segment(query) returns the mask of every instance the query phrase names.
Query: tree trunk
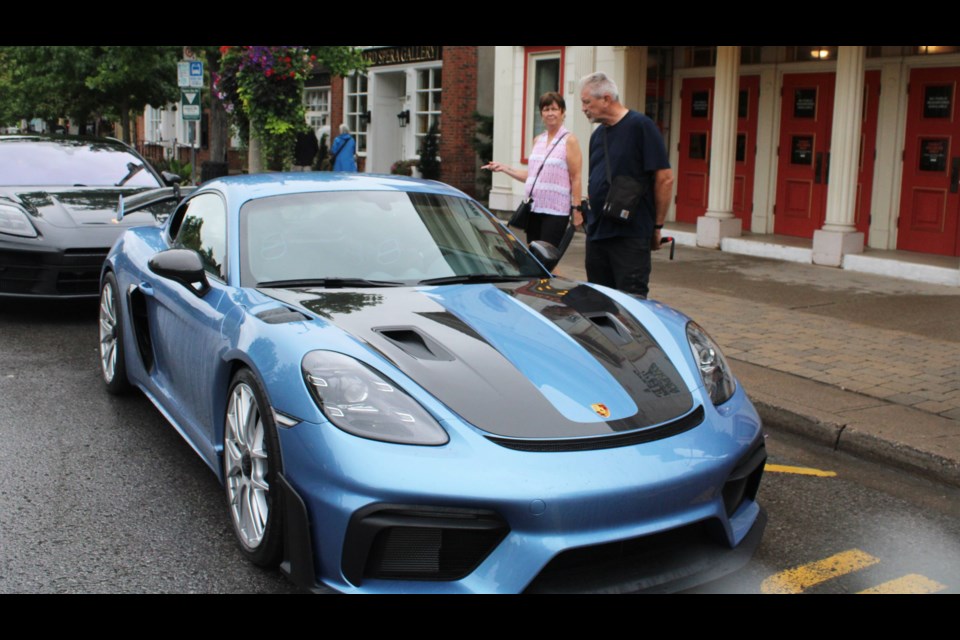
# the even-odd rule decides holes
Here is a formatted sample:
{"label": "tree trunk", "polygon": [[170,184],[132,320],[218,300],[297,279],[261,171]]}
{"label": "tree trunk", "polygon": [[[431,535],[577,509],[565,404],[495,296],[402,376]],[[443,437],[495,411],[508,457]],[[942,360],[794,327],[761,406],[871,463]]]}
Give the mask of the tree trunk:
{"label": "tree trunk", "polygon": [[229,130],[227,115],[221,102],[217,99],[211,98],[209,138],[210,159],[215,162],[228,162]]}
{"label": "tree trunk", "polygon": [[252,174],[256,173],[260,173],[264,171],[264,165],[262,155],[262,147],[260,141],[253,132],[253,127],[251,124],[248,151],[248,173]]}

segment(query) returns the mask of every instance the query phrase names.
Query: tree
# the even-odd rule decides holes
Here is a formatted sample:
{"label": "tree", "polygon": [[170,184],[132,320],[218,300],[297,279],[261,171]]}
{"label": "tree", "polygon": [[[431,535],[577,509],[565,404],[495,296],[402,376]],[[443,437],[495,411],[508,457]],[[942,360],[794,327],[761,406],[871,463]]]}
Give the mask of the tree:
{"label": "tree", "polygon": [[0,48],[7,74],[5,90],[0,95],[0,114],[26,119],[41,118],[50,123],[65,117],[76,123],[82,133],[86,133],[86,125],[91,117],[117,119],[123,124],[123,140],[131,142],[130,111],[141,111],[148,104],[159,106],[175,99],[177,95],[176,68],[180,48],[171,46],[122,47],[118,46],[77,47],[65,46],[21,46]]}
{"label": "tree", "polygon": [[302,96],[306,78],[321,65],[337,75],[347,75],[367,66],[360,51],[352,47],[252,46],[220,47],[219,72],[214,79],[214,94],[223,103],[225,110],[243,138],[250,140],[250,172],[257,172],[261,166],[261,155],[266,156],[269,168],[290,168],[296,134],[305,120]]}
{"label": "tree", "polygon": [[95,69],[84,81],[88,87],[98,92],[99,102],[107,114],[119,118],[122,124],[124,141],[131,142],[130,111],[141,112],[148,105],[160,106],[177,99],[179,95],[176,72],[181,47],[169,46],[106,46],[95,48]]}

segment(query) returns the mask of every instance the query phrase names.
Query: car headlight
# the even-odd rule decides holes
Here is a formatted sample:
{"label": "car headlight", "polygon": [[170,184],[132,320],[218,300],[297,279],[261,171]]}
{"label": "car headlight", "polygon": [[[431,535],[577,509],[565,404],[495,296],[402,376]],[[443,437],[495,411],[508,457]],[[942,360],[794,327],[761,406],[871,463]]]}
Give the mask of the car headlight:
{"label": "car headlight", "polygon": [[312,351],[303,358],[302,369],[307,385],[325,416],[340,429],[357,436],[393,443],[425,445],[442,445],[449,441],[448,435],[432,416],[410,396],[396,385],[354,358],[339,353],[326,351]]}
{"label": "car headlight", "polygon": [[729,367],[719,347],[706,333],[699,325],[692,321],[687,324],[686,331],[687,337],[706,389],[715,405],[721,404],[729,399],[735,391],[735,383]]}
{"label": "car headlight", "polygon": [[30,222],[26,213],[19,208],[11,205],[0,204],[0,233],[25,237],[37,237],[37,232]]}

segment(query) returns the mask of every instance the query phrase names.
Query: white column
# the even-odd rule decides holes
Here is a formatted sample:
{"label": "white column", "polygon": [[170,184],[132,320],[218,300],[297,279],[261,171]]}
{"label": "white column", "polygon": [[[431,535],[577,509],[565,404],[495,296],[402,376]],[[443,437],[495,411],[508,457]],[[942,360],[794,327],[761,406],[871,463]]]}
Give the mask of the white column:
{"label": "white column", "polygon": [[[519,157],[514,157],[513,150],[515,148],[513,132],[518,124],[515,120],[520,109],[515,107],[514,94],[514,77],[515,55],[523,55],[516,53],[517,47],[507,46],[495,46],[494,85],[496,89],[494,97],[493,159],[508,164],[519,165]],[[490,209],[497,210],[510,211],[515,209],[519,202],[520,196],[514,197],[512,179],[504,173],[493,173],[491,190],[489,196]]]}
{"label": "white column", "polygon": [[844,254],[862,252],[864,243],[863,233],[857,231],[855,225],[855,213],[863,107],[865,46],[839,46],[838,53],[834,107],[832,124],[826,213],[823,228],[814,232],[812,258],[814,263],[831,266],[841,266]]}
{"label": "white column", "polygon": [[706,215],[697,219],[697,246],[719,248],[723,238],[741,235],[742,221],[733,215],[733,193],[737,128],[737,112],[739,92],[739,68],[740,46],[718,46],[714,81],[711,140],[709,145],[710,153],[710,172],[708,205]]}

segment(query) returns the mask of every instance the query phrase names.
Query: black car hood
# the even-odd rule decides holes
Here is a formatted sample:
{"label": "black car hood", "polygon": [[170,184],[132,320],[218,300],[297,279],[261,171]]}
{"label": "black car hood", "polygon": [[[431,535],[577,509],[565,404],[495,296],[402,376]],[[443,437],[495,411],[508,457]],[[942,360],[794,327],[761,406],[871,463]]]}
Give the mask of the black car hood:
{"label": "black car hood", "polygon": [[145,188],[99,187],[1,187],[0,198],[5,198],[18,203],[29,213],[47,224],[62,228],[74,228],[82,226],[94,226],[117,225],[127,227],[156,223],[154,216],[148,212],[142,211],[124,217],[122,221],[117,222],[116,217],[118,202],[121,195],[128,196],[145,190]]}
{"label": "black car hood", "polygon": [[325,290],[260,289],[266,294],[310,314],[323,317],[376,350],[464,419],[489,433],[512,438],[557,438],[606,435],[662,424],[690,413],[694,398],[674,366],[650,334],[630,313],[598,289],[568,281],[553,279],[500,284],[447,285],[434,287]]}

